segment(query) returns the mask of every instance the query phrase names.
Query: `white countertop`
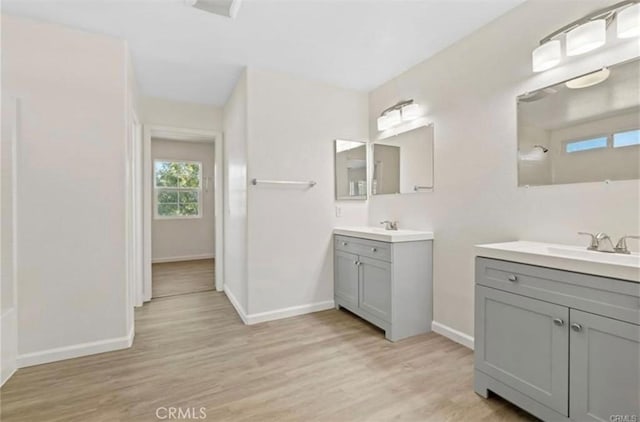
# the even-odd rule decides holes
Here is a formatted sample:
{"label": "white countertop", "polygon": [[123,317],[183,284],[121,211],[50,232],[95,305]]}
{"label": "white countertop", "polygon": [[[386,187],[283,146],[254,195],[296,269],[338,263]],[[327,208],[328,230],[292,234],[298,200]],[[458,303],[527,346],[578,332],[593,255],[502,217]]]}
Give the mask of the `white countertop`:
{"label": "white countertop", "polygon": [[637,252],[629,255],[589,251],[583,246],[575,246],[525,241],[475,245],[475,251],[477,256],[516,262],[582,273],[626,280],[640,283],[640,256]]}
{"label": "white countertop", "polygon": [[348,236],[393,243],[400,242],[418,241],[427,240],[433,240],[433,233],[431,232],[420,231],[400,229],[398,230],[385,230],[384,228],[374,227],[338,227],[333,230],[333,234]]}

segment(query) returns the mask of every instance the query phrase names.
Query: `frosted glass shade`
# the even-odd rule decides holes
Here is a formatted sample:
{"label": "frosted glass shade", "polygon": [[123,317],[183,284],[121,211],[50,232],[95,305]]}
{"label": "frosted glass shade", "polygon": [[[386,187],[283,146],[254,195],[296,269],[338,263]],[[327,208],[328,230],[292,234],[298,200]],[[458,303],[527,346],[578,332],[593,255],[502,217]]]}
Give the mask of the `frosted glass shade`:
{"label": "frosted glass shade", "polygon": [[620,38],[628,38],[640,36],[640,2],[624,9],[617,14],[617,36]]}
{"label": "frosted glass shade", "polygon": [[415,119],[419,117],[420,115],[420,107],[418,104],[412,103],[413,104],[409,104],[402,107],[402,119],[403,121],[407,121]]}
{"label": "frosted glass shade", "polygon": [[577,27],[568,32],[566,36],[566,47],[568,56],[576,56],[593,50],[605,44],[606,40],[606,23],[605,19],[599,19],[588,22]]}
{"label": "frosted glass shade", "polygon": [[534,72],[541,72],[549,69],[557,65],[561,59],[561,45],[559,40],[552,40],[545,43],[536,48],[532,53],[532,67]]}
{"label": "frosted glass shade", "polygon": [[584,88],[596,85],[607,80],[610,74],[609,69],[605,68],[604,69],[570,80],[565,83],[566,87],[573,89],[577,89]]}
{"label": "frosted glass shade", "polygon": [[389,122],[389,127],[392,127],[397,125],[402,122],[402,119],[400,110],[396,109],[389,111],[386,115]]}
{"label": "frosted glass shade", "polygon": [[391,127],[390,122],[387,115],[384,115],[377,118],[377,127],[379,131],[383,131],[388,129]]}

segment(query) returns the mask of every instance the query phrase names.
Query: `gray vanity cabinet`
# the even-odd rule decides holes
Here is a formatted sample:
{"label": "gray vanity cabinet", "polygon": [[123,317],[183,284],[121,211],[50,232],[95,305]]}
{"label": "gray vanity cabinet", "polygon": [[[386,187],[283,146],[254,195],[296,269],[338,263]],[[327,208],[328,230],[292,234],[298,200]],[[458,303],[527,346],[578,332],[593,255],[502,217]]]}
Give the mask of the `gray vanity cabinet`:
{"label": "gray vanity cabinet", "polygon": [[612,421],[614,415],[625,416],[636,415],[636,420],[640,420],[640,326],[572,309],[571,314],[570,351],[570,398],[572,419],[580,421]]}
{"label": "gray vanity cabinet", "polygon": [[357,306],[359,299],[359,271],[358,256],[353,254],[337,250],[335,253],[335,278],[334,287],[335,295],[339,296],[344,301],[353,306]]}
{"label": "gray vanity cabinet", "polygon": [[360,238],[339,235],[335,235],[334,248],[334,297],[336,308],[344,308],[383,329],[388,340],[394,341],[430,331],[432,319],[432,241],[383,242]]}
{"label": "gray vanity cabinet", "polygon": [[359,307],[363,310],[383,320],[387,321],[391,321],[391,264],[387,262],[364,257],[360,257],[359,302]]}
{"label": "gray vanity cabinet", "polygon": [[569,340],[567,330],[567,322],[569,318],[569,310],[565,307],[497,290],[478,286],[476,290],[476,303],[479,308],[478,312],[484,316],[484,321],[478,325],[476,336],[484,346],[476,349],[476,368],[488,375],[515,388],[535,400],[563,414],[568,416],[568,364]]}
{"label": "gray vanity cabinet", "polygon": [[475,354],[475,391],[486,398],[491,390],[543,420],[604,421],[625,421],[640,420],[640,284],[634,282],[575,273],[500,260],[478,257],[476,261]]}

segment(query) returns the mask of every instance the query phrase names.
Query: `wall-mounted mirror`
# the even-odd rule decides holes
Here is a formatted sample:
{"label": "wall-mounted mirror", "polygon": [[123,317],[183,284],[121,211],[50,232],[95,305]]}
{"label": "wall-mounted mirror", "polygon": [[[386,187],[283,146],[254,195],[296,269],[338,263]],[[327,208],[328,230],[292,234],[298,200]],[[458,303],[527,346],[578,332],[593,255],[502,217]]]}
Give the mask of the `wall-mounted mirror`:
{"label": "wall-mounted mirror", "polygon": [[377,141],[373,144],[373,161],[372,194],[376,195],[387,194],[398,194],[422,192],[427,192],[433,190],[433,125],[424,125],[416,128],[393,135]]}
{"label": "wall-mounted mirror", "polygon": [[335,140],[335,177],[336,199],[339,200],[367,199],[368,186],[367,185],[367,142],[344,140]]}
{"label": "wall-mounted mirror", "polygon": [[640,178],[640,60],[634,60],[607,68],[517,97],[518,125],[518,182],[520,186],[560,184],[614,180],[636,179]]}

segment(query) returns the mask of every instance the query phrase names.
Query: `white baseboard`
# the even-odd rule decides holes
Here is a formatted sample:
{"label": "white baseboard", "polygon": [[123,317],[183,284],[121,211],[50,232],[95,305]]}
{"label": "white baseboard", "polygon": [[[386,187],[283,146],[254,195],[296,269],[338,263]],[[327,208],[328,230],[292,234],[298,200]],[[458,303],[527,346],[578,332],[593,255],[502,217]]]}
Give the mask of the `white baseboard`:
{"label": "white baseboard", "polygon": [[176,262],[187,261],[207,259],[214,259],[216,254],[199,254],[201,255],[179,256],[170,257],[156,258],[152,258],[152,263],[163,263]]}
{"label": "white baseboard", "polygon": [[473,337],[454,329],[438,322],[434,321],[432,323],[432,330],[437,333],[474,351],[474,339]]}
{"label": "white baseboard", "polygon": [[224,291],[229,300],[244,323],[244,324],[249,325],[301,315],[325,310],[334,308],[334,302],[333,300],[285,308],[259,313],[249,314],[248,315],[235,296],[225,284]]}
{"label": "white baseboard", "polygon": [[250,325],[268,321],[276,320],[310,313],[322,311],[334,308],[334,300],[320,302],[284,308],[260,313],[251,314],[247,315],[248,324]]}
{"label": "white baseboard", "polygon": [[224,292],[244,324],[249,324],[247,317],[246,312],[233,293],[225,283],[224,288]]}
{"label": "white baseboard", "polygon": [[16,308],[12,307],[4,312],[0,317],[0,332],[1,336],[0,343],[1,348],[0,355],[1,362],[0,363],[0,387],[16,372],[17,368],[17,321]]}
{"label": "white baseboard", "polygon": [[133,328],[127,336],[73,345],[20,355],[18,355],[17,364],[18,368],[33,366],[63,360],[91,355],[96,354],[129,348],[133,343],[134,333]]}

